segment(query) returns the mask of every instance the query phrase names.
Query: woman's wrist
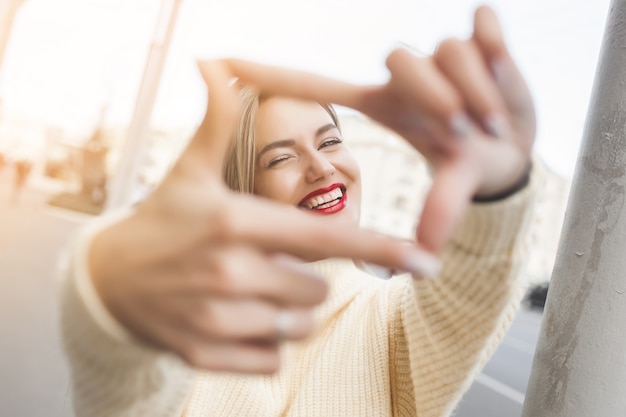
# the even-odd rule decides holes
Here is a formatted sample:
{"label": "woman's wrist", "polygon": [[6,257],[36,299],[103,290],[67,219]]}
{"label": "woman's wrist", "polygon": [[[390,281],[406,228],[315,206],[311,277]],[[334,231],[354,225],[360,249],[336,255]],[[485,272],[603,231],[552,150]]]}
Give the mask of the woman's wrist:
{"label": "woman's wrist", "polygon": [[[86,307],[92,319],[111,337],[120,342],[130,342],[134,340],[133,336],[118,320],[113,314],[103,298],[98,280],[95,275],[99,277],[102,272],[100,266],[94,272],[93,260],[94,251],[98,258],[102,258],[101,247],[94,250],[94,244],[100,243],[101,235],[106,235],[110,228],[116,226],[118,215],[96,221],[80,235],[74,261],[74,275],[75,283],[79,296]],[[114,264],[109,257],[108,264]]]}
{"label": "woman's wrist", "polygon": [[527,186],[530,181],[530,176],[532,169],[532,163],[529,163],[522,176],[511,186],[502,191],[489,195],[475,195],[472,199],[472,203],[488,203],[500,201],[505,199],[515,194],[523,189]]}

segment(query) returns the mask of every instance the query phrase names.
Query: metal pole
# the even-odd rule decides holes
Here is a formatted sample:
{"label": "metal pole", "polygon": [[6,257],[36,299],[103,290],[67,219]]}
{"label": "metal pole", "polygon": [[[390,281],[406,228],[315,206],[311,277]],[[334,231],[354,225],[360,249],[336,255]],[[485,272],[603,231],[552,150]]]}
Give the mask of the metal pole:
{"label": "metal pole", "polygon": [[523,417],[624,417],[626,412],[626,259],[626,51],[626,0],[613,0],[610,7],[585,128],[553,274],[523,411]]}
{"label": "metal pole", "polygon": [[109,197],[106,205],[108,210],[127,205],[136,184],[139,169],[145,156],[146,140],[146,134],[148,130],[153,107],[174,29],[180,5],[183,0],[163,0],[156,27],[155,35],[150,48],[136,102],[134,113],[128,129],[124,146],[109,191]]}

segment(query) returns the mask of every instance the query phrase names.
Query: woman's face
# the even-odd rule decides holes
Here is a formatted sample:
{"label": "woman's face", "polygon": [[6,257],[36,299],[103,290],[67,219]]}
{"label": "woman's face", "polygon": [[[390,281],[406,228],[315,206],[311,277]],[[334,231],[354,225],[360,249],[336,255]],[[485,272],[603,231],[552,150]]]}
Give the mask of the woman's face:
{"label": "woman's face", "polygon": [[359,165],[344,145],[341,135],[327,111],[317,103],[276,97],[272,97],[262,102],[259,108],[255,128],[255,149],[256,159],[255,184],[255,194],[294,206],[312,213],[331,216],[357,224],[359,220],[361,197]]}

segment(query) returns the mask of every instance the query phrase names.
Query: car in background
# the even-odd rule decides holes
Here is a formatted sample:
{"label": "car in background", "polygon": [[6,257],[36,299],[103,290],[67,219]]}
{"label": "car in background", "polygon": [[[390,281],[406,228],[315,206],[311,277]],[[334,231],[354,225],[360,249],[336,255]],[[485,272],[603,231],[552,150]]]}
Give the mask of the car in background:
{"label": "car in background", "polygon": [[549,287],[549,282],[545,281],[534,285],[529,288],[524,299],[524,304],[528,307],[532,309],[538,309],[543,310],[545,306],[548,291]]}

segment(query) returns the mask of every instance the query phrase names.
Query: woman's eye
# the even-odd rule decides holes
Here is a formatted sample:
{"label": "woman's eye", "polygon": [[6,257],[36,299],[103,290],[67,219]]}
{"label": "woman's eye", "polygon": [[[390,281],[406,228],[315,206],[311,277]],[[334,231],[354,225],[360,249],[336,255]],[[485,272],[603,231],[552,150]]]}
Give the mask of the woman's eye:
{"label": "woman's eye", "polygon": [[341,138],[333,137],[334,138],[329,138],[323,141],[320,146],[319,149],[334,145],[342,143],[342,139]]}
{"label": "woman's eye", "polygon": [[275,166],[280,163],[289,159],[289,156],[281,156],[276,158],[275,158],[270,161],[269,162],[267,165],[268,168],[271,168]]}

